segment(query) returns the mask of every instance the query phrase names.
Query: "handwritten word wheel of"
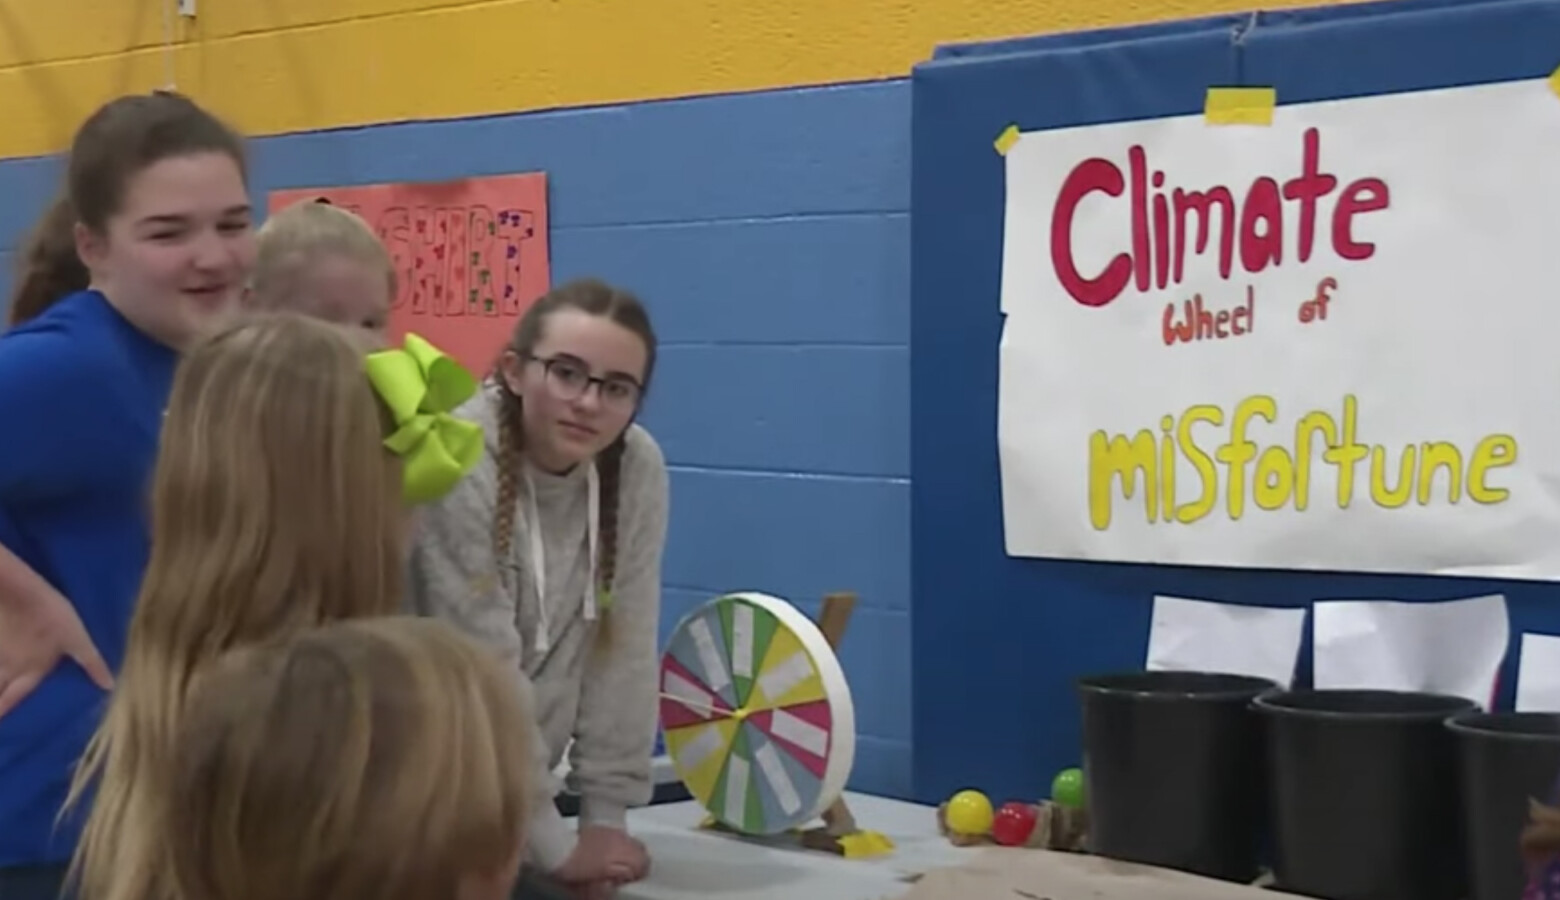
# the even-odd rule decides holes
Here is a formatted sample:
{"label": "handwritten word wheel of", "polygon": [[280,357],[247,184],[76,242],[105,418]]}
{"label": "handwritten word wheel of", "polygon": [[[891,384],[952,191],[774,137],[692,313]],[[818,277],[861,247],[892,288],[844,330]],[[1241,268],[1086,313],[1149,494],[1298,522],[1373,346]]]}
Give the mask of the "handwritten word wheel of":
{"label": "handwritten word wheel of", "polygon": [[844,673],[830,645],[815,623],[785,600],[760,593],[737,593],[715,598],[685,617],[675,628],[660,665],[661,719],[667,750],[690,793],[723,825],[746,834],[769,835],[797,828],[819,817],[842,794],[853,763],[855,744],[854,709]]}

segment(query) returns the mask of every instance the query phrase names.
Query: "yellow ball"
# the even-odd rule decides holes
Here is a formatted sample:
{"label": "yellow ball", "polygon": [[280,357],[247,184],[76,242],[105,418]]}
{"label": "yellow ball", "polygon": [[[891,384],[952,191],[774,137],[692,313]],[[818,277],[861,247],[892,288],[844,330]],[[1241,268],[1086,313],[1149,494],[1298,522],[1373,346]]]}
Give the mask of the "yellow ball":
{"label": "yellow ball", "polygon": [[946,814],[946,822],[949,830],[959,835],[976,836],[988,834],[994,820],[994,812],[991,802],[983,793],[972,790],[965,790],[956,794],[949,800]]}

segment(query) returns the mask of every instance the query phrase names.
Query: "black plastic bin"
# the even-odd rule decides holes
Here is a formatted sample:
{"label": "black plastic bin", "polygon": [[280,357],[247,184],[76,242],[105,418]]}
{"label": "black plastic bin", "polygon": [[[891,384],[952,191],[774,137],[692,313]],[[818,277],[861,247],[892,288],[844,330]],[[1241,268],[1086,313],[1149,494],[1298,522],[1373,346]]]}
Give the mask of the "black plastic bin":
{"label": "black plastic bin", "polygon": [[1477,706],[1462,698],[1424,693],[1357,690],[1318,690],[1269,694],[1255,701],[1269,723],[1271,794],[1274,804],[1275,874],[1280,889],[1328,900],[1463,900],[1467,883],[1456,747],[1445,719]]}
{"label": "black plastic bin", "polygon": [[1465,822],[1471,900],[1514,900],[1522,895],[1527,873],[1519,851],[1520,834],[1528,819],[1529,799],[1554,804],[1556,780],[1560,775],[1560,715],[1544,713],[1486,713],[1474,711],[1453,717],[1447,723],[1457,741]]}
{"label": "black plastic bin", "polygon": [[1089,849],[1100,856],[1173,868],[1233,881],[1248,882],[1257,877],[1265,809],[1261,723],[1250,709],[1253,697],[1278,686],[1267,680],[1231,674],[1159,671],[1101,675],[1080,680],[1084,767],[1090,824]]}

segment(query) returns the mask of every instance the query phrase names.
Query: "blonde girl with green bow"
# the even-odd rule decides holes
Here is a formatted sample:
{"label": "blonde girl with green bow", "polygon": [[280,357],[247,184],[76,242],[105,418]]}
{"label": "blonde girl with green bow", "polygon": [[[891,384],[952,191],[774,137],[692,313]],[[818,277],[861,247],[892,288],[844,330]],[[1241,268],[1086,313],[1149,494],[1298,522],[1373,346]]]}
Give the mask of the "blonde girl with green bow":
{"label": "blonde girl with green bow", "polygon": [[[266,314],[229,327],[192,347],[177,370],[167,409],[151,493],[152,550],[129,630],[125,660],[103,722],[88,747],[72,789],[73,802],[95,793],[73,868],[82,896],[100,900],[168,900],[169,859],[160,827],[170,755],[190,684],[200,668],[225,651],[341,620],[393,614],[401,605],[409,500],[449,487],[472,457],[470,426],[452,428],[455,450],[437,447],[438,430],[414,425],[439,418],[423,381],[435,370],[454,401],[475,384],[429,347],[367,353],[364,333],[295,314]],[[455,467],[430,467],[435,483],[410,484],[405,475],[429,452]],[[425,439],[389,443],[410,425]]]}
{"label": "blonde girl with green bow", "polygon": [[[535,693],[540,754],[535,775],[545,794],[527,831],[531,865],[589,897],[604,895],[647,874],[650,862],[644,846],[627,833],[626,811],[652,797],[651,760],[657,716],[657,642],[660,602],[660,570],[668,517],[668,477],[663,455],[651,435],[634,422],[654,371],[657,343],[646,310],[632,294],[594,279],[563,284],[543,296],[524,314],[483,393],[461,409],[461,415],[483,423],[488,452],[472,473],[444,498],[424,508],[412,551],[409,590],[417,611],[453,622],[500,653],[527,692]],[[567,755],[581,813],[577,828],[568,829],[552,800],[559,787],[551,774]]]}

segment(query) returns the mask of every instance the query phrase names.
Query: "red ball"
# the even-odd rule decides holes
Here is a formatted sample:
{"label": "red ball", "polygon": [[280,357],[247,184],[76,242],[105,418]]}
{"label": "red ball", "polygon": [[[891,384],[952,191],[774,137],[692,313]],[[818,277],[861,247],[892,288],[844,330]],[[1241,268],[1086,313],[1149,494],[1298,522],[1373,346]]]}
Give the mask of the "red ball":
{"label": "red ball", "polygon": [[995,815],[991,831],[992,838],[999,844],[1005,846],[1020,846],[1026,843],[1036,827],[1038,816],[1038,809],[1030,804],[1018,802],[1008,802],[1001,807]]}

